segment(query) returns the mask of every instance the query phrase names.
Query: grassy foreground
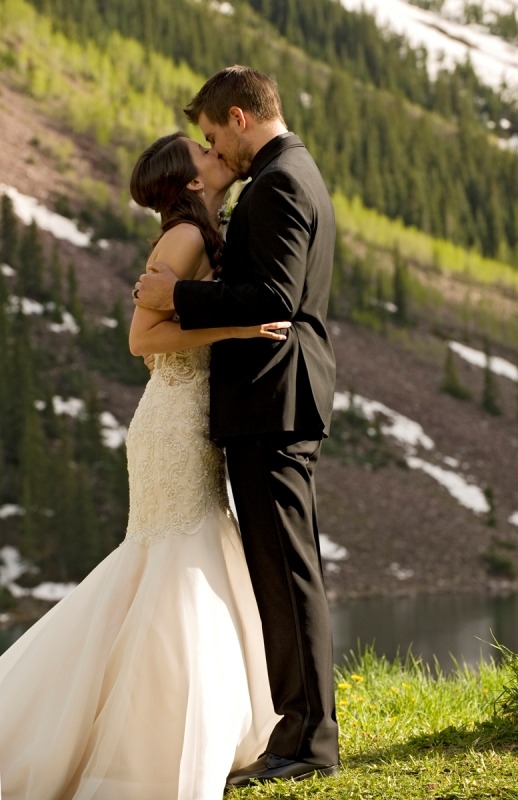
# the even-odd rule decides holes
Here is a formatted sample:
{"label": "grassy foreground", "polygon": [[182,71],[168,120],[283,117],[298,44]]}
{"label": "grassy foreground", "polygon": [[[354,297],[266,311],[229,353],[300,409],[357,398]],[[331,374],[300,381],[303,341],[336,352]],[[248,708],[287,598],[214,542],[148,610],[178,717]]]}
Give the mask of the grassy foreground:
{"label": "grassy foreground", "polygon": [[477,671],[456,666],[455,672],[445,675],[438,670],[432,671],[410,656],[404,661],[391,662],[376,657],[370,649],[358,657],[352,657],[337,674],[337,698],[341,737],[341,771],[338,777],[299,782],[279,782],[232,791],[225,797],[231,800],[250,800],[254,798],[276,798],[344,800],[512,800],[518,800],[518,657],[502,648],[502,664],[481,664]]}

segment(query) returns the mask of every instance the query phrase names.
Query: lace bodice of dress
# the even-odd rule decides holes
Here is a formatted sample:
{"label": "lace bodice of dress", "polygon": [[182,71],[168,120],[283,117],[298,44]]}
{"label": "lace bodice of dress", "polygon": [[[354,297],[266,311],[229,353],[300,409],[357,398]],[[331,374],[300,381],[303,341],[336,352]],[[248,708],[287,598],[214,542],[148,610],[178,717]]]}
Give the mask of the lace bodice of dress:
{"label": "lace bodice of dress", "polygon": [[126,539],[149,545],[170,535],[194,534],[206,518],[218,506],[228,511],[223,452],[208,439],[209,387],[208,381],[210,348],[202,347],[177,353],[157,355],[155,369],[148,383],[129,428],[127,442],[130,495],[130,511]]}

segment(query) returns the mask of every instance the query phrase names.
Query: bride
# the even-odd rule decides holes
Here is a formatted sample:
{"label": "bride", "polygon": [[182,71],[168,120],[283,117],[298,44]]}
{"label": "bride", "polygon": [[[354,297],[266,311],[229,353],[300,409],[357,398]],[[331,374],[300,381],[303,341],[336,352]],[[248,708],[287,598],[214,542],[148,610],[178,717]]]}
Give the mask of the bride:
{"label": "bride", "polygon": [[[129,523],[124,541],[66,598],[56,605],[0,658],[0,795],[5,800],[221,800],[227,773],[250,762],[263,750],[277,719],[271,704],[260,623],[236,524],[229,510],[222,453],[208,438],[208,374],[210,343],[221,339],[263,337],[272,348],[282,346],[284,322],[251,327],[182,331],[169,314],[136,307],[129,335],[132,354],[157,353],[155,368],[130,425],[127,442],[130,495]],[[136,202],[160,212],[163,230],[150,256],[148,270],[156,260],[171,266],[180,278],[210,280],[223,244],[215,220],[234,175],[216,154],[178,133],[159,139],[139,157],[132,176],[131,191]]]}

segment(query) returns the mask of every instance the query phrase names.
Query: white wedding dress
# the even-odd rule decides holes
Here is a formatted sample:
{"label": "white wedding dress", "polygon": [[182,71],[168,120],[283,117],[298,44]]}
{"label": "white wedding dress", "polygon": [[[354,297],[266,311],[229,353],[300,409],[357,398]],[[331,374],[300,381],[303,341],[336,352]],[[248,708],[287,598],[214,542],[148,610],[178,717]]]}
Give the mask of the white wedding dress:
{"label": "white wedding dress", "polygon": [[271,704],[260,623],[237,527],[228,507],[222,452],[208,440],[208,347],[157,357],[157,364],[130,425],[127,442],[130,483],[130,513],[126,537],[122,544],[94,569],[76,589],[53,608],[0,658],[0,773],[3,800],[221,800],[227,773],[259,757],[277,720]]}

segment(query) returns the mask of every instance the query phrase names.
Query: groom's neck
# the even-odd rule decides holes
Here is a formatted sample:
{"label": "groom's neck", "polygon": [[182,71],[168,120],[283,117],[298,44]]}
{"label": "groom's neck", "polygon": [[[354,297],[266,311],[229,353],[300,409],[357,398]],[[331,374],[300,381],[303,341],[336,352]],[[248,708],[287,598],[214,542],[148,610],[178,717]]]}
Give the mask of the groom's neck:
{"label": "groom's neck", "polygon": [[255,124],[249,138],[249,142],[253,156],[254,156],[270,141],[274,138],[288,131],[284,121],[280,119]]}

